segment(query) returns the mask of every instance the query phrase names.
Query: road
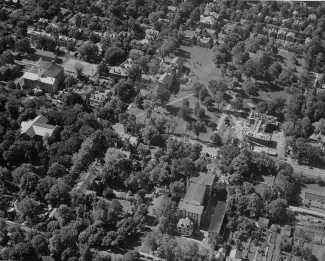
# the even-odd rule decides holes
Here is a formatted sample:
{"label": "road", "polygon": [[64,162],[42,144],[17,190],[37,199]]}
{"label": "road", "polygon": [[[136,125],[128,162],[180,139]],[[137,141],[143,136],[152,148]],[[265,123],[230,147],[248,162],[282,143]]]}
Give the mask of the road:
{"label": "road", "polygon": [[[219,132],[223,123],[227,116],[227,113],[223,113],[218,123],[218,125],[215,132]],[[231,105],[232,104],[228,104],[225,109],[225,111],[228,111],[230,109]]]}
{"label": "road", "polygon": [[291,164],[295,172],[303,172],[304,175],[308,176],[317,177],[319,176],[325,178],[325,170],[320,169],[316,168],[310,169],[307,167],[294,164]]}
{"label": "road", "polygon": [[[178,102],[182,100],[190,97],[194,95],[195,94],[191,94],[186,96],[173,101],[165,105],[170,105]],[[142,113],[135,116],[138,117],[139,117],[147,113],[145,112]],[[162,107],[158,107],[153,110],[154,111],[164,108]]]}

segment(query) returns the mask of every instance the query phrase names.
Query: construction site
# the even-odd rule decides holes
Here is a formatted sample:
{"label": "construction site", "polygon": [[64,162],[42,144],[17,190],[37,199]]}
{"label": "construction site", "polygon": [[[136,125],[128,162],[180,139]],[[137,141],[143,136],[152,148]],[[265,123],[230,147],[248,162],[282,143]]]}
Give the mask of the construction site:
{"label": "construction site", "polygon": [[273,147],[274,145],[272,141],[272,132],[278,128],[278,122],[276,117],[256,112],[252,110],[248,118],[240,121],[236,121],[235,125],[237,136],[240,140],[247,142],[255,151],[259,152],[263,151],[271,155],[276,154]]}

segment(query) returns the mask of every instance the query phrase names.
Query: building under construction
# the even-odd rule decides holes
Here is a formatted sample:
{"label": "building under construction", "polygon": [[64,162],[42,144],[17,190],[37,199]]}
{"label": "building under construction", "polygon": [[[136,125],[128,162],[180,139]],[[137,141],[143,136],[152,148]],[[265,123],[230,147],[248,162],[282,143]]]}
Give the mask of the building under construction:
{"label": "building under construction", "polygon": [[246,126],[244,130],[243,131],[243,138],[250,143],[261,146],[268,147],[270,146],[272,136],[271,132],[276,129],[278,124],[277,119],[276,117],[264,114],[258,113],[254,111],[252,111],[249,116],[246,122]]}

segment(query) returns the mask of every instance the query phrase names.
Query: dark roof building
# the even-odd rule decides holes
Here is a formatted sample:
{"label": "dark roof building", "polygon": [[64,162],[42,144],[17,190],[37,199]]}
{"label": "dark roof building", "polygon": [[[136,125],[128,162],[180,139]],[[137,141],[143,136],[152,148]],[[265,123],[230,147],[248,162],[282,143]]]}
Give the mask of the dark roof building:
{"label": "dark roof building", "polygon": [[226,203],[221,201],[218,201],[217,205],[214,212],[210,225],[208,231],[209,235],[214,235],[220,234],[224,220],[226,208]]}

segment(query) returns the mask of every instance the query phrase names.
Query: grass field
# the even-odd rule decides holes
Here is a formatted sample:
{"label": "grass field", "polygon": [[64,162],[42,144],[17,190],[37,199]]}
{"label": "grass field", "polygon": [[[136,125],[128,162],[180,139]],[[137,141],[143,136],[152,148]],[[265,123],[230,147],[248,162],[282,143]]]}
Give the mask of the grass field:
{"label": "grass field", "polygon": [[60,65],[63,66],[65,71],[72,72],[74,73],[75,71],[75,66],[78,62],[79,63],[83,66],[83,73],[84,75],[93,76],[96,72],[97,68],[97,64],[92,64],[85,61],[77,60],[69,58],[65,58],[67,59],[64,59],[62,64]]}

